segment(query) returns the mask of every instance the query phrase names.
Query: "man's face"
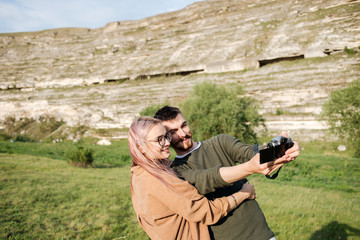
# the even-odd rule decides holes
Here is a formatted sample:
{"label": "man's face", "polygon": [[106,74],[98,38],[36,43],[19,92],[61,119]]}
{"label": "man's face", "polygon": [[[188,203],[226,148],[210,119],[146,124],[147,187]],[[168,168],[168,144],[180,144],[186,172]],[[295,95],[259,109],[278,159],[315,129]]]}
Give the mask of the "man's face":
{"label": "man's face", "polygon": [[162,124],[165,126],[166,130],[172,134],[172,138],[171,145],[177,153],[178,154],[184,154],[188,151],[192,149],[193,145],[193,141],[191,131],[189,126],[186,120],[182,114],[178,114],[175,119],[166,121],[162,121]]}

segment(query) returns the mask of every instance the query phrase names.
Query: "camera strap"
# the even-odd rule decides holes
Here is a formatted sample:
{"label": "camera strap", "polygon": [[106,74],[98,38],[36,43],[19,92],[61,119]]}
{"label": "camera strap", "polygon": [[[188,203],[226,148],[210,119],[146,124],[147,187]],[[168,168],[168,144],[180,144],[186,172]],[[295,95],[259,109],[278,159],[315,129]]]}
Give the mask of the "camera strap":
{"label": "camera strap", "polygon": [[277,172],[272,175],[273,176],[268,175],[264,175],[267,177],[265,178],[272,179],[276,179],[278,175],[280,170],[281,170],[282,167],[281,167],[276,171]]}
{"label": "camera strap", "polygon": [[252,147],[254,147],[254,154],[255,156],[258,152],[259,154],[258,145],[259,144],[256,144]]}

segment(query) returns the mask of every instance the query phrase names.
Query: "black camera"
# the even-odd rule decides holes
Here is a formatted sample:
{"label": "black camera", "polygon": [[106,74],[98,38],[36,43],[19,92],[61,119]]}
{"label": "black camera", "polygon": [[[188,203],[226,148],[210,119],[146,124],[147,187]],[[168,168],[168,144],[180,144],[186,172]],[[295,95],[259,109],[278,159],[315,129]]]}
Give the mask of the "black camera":
{"label": "black camera", "polygon": [[260,162],[261,164],[272,161],[285,155],[286,150],[292,147],[294,144],[291,139],[292,138],[287,138],[282,136],[278,136],[274,138],[267,144],[267,148],[265,148],[259,151],[260,155]]}

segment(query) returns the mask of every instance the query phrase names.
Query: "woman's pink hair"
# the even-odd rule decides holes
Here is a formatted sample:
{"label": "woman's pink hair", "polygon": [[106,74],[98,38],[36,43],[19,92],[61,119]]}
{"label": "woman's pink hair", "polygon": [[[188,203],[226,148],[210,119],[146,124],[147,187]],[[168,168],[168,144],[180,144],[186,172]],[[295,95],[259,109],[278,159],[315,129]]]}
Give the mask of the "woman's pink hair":
{"label": "woman's pink hair", "polygon": [[[140,117],[135,119],[131,125],[128,134],[128,143],[130,154],[132,158],[132,166],[140,166],[167,186],[167,182],[163,179],[165,175],[177,176],[170,166],[172,162],[170,159],[158,159],[155,157],[156,151],[150,146],[146,140],[146,137],[152,128],[157,125],[161,124],[160,120],[149,117]],[[132,183],[131,185],[131,191],[132,189]]]}

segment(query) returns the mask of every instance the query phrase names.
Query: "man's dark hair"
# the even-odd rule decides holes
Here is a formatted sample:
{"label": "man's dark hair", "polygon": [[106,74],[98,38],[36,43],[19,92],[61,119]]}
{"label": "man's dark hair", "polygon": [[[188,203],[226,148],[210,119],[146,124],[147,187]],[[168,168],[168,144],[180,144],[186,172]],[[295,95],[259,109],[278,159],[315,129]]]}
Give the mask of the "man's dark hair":
{"label": "man's dark hair", "polygon": [[181,114],[181,110],[180,112],[179,108],[175,107],[168,106],[164,106],[155,113],[154,118],[158,119],[162,121],[166,121],[175,119],[178,114]]}

